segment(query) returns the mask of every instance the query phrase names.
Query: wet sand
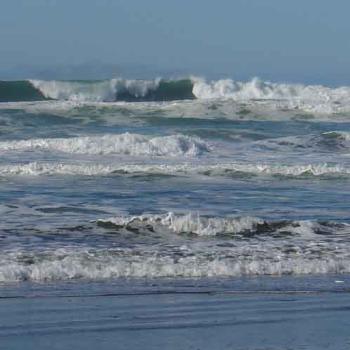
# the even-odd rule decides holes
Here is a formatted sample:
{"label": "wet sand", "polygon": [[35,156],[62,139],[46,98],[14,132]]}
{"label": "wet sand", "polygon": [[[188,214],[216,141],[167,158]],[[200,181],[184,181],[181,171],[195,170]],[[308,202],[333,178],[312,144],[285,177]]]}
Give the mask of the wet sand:
{"label": "wet sand", "polygon": [[20,285],[3,288],[0,302],[0,350],[83,349],[129,349],[243,349],[247,350],[278,349],[350,349],[350,294],[347,289],[350,281],[331,278],[327,282],[333,281],[335,288],[327,290],[325,276],[317,285],[308,279],[296,279],[294,290],[279,291],[278,284],[288,285],[293,279],[271,280],[261,283],[261,279],[237,282],[236,287],[231,284],[231,290],[215,281],[211,287],[207,282],[185,283],[181,286],[168,283],[160,285],[154,284],[134,284],[134,288],[130,288],[133,282],[118,283],[30,286]]}

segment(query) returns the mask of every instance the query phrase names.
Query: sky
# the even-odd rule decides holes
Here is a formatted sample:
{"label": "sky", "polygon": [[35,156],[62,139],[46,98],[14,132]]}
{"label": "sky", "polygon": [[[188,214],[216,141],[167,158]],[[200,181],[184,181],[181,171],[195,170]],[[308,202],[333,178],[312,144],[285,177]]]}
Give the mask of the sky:
{"label": "sky", "polygon": [[348,18],[350,11],[350,0],[173,0],[0,0],[0,74],[10,75],[22,70],[23,74],[40,69],[51,69],[69,67],[100,65],[99,72],[110,69],[112,65],[119,65],[128,71],[145,69],[149,74],[181,72],[197,74],[210,77],[229,77],[245,80],[255,76],[268,80],[327,84],[332,85],[350,85],[350,22]]}

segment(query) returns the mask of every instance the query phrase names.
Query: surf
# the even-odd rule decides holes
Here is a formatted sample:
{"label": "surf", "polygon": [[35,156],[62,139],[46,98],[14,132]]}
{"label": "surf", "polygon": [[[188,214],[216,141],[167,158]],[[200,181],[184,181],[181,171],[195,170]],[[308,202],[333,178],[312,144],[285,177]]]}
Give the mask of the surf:
{"label": "surf", "polygon": [[109,80],[91,81],[28,80],[18,81],[0,81],[0,102],[36,101],[51,100],[98,103],[99,102],[116,102],[120,101],[129,102],[153,102],[184,100],[229,100],[237,102],[255,102],[268,101],[277,107],[281,105],[281,108],[306,110],[321,113],[335,113],[350,109],[350,87],[346,86],[333,88],[320,85],[312,85],[279,83],[266,81],[256,78],[246,81],[238,81],[231,79],[209,80],[199,77],[191,76],[186,78],[176,79],[164,79],[160,78],[148,80],[114,78]]}
{"label": "surf", "polygon": [[101,81],[60,81],[54,80],[50,81],[40,80],[10,81],[0,81],[0,102],[38,101],[47,100],[61,100],[81,102],[110,102],[123,101],[127,102],[146,101],[190,100],[195,98],[192,92],[193,88],[193,84],[190,79],[170,80],[157,79],[151,80],[140,80],[113,79]]}

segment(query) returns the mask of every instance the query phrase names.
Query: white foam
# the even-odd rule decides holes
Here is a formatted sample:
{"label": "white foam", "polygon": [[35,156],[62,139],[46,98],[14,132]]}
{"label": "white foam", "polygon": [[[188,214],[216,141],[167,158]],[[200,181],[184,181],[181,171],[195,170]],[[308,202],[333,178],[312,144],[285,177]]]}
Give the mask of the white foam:
{"label": "white foam", "polygon": [[193,253],[190,249],[184,247],[182,256],[177,255],[169,256],[156,251],[146,252],[129,249],[100,250],[86,249],[77,250],[59,249],[53,251],[33,252],[5,252],[0,258],[0,282],[33,281],[39,282],[48,281],[87,279],[92,280],[100,280],[114,278],[151,278],[170,277],[174,278],[184,277],[188,278],[205,277],[229,277],[254,275],[315,274],[338,274],[350,272],[350,261],[348,257],[331,254],[311,258],[309,253],[301,254],[289,254],[273,250],[268,252],[262,244],[259,251],[251,246],[238,248],[227,255],[213,254],[202,252]]}
{"label": "white foam", "polygon": [[[29,102],[7,102],[0,103],[0,109],[22,109],[30,113],[51,113],[65,117],[72,112],[74,117],[78,116],[82,118],[95,117],[97,108],[100,118],[109,120],[113,123],[117,120],[126,124],[133,124],[138,121],[138,117],[146,118],[148,116],[158,115],[164,118],[187,118],[210,119],[223,118],[231,120],[283,120],[306,119],[310,121],[329,120],[340,123],[349,121],[350,101],[345,99],[339,103],[323,101],[295,100],[236,100],[228,98],[222,99],[208,98],[210,99],[201,99],[163,102],[100,102],[96,101],[60,100]],[[84,109],[85,106],[93,107],[93,110]],[[126,118],[126,114],[132,116]]]}
{"label": "white foam", "polygon": [[350,99],[350,87],[343,87],[334,89],[318,85],[286,84],[273,83],[255,78],[247,82],[240,82],[229,79],[207,82],[206,80],[198,78],[192,78],[194,83],[193,92],[196,97],[205,99],[212,98],[230,98],[238,100],[252,100],[256,99],[261,100],[267,99],[276,100],[289,100],[298,99],[326,101],[335,101],[341,99]]}
{"label": "white foam", "polygon": [[0,165],[0,174],[3,176],[15,175],[26,176],[58,175],[73,175],[90,176],[107,175],[113,173],[115,170],[115,168],[106,165],[90,164],[73,164],[55,163],[51,163],[29,162],[31,163],[22,164]]}
{"label": "white foam", "polygon": [[[280,108],[298,109],[315,113],[333,113],[345,111],[349,111],[350,105],[350,87],[344,87],[332,88],[320,85],[308,85],[298,84],[276,83],[265,81],[255,78],[246,82],[237,81],[230,79],[226,79],[214,81],[207,81],[203,78],[191,77],[193,88],[192,92],[197,99],[229,99],[239,102],[244,102],[261,100],[266,101],[271,101],[271,105]],[[159,87],[160,79],[150,80],[139,80],[111,79],[111,80],[91,82],[30,80],[30,83],[37,89],[47,98],[80,102],[112,102],[118,100],[118,94],[126,93],[136,98],[141,98],[146,96],[150,91],[154,91]]]}
{"label": "white foam", "polygon": [[288,176],[292,177],[307,176],[317,176],[315,177],[324,176],[346,176],[350,175],[350,168],[340,165],[330,165],[326,163],[320,164],[264,164],[265,163],[257,164],[248,164],[239,163],[235,164],[219,165],[199,169],[199,172],[213,176],[216,175],[223,176],[237,173],[241,173],[255,175],[280,176]]}
{"label": "white foam", "polygon": [[247,82],[241,82],[228,79],[208,82],[204,79],[194,77],[192,80],[194,84],[193,89],[193,94],[199,99],[231,99],[238,102],[260,100],[271,101],[270,106],[281,109],[286,108],[292,110],[300,110],[315,113],[319,113],[323,114],[350,111],[350,87],[331,88],[319,85],[285,84],[273,83],[255,78]]}
{"label": "white foam", "polygon": [[199,236],[241,235],[261,234],[280,233],[290,232],[290,234],[299,235],[304,238],[313,236],[319,232],[336,234],[339,231],[349,228],[349,225],[345,224],[336,225],[332,223],[320,223],[316,221],[300,220],[302,221],[284,221],[270,222],[257,217],[246,216],[226,217],[208,217],[197,214],[191,212],[186,214],[176,214],[172,212],[164,214],[147,214],[136,216],[120,216],[104,219],[99,219],[96,223],[103,224],[113,224],[117,229],[122,228],[129,229],[139,228],[140,230],[156,232],[171,232],[177,234],[193,234]]}
{"label": "white foam", "polygon": [[[308,221],[267,221],[253,217],[214,217],[210,218],[194,214],[168,214],[151,214],[136,216],[124,216],[100,220],[101,224],[115,225],[115,231],[129,230],[129,234],[157,235],[158,244],[144,242],[130,246],[121,245],[116,248],[69,246],[62,248],[45,248],[33,247],[34,251],[4,250],[0,256],[0,282],[10,282],[28,280],[41,282],[46,281],[81,279],[96,280],[123,277],[144,277],[148,278],[171,277],[197,277],[261,275],[304,274],[335,273],[350,273],[350,260],[348,246],[349,224],[327,223]],[[198,236],[196,237],[181,236],[185,233]],[[227,236],[223,239],[219,239],[222,234]]]}
{"label": "white foam", "polygon": [[175,135],[159,137],[153,137],[137,134],[124,133],[116,135],[92,136],[65,138],[48,138],[24,140],[8,141],[0,142],[0,152],[9,151],[41,150],[52,151],[56,151],[79,154],[120,154],[136,156],[136,155],[153,156],[196,156],[204,152],[208,152],[210,148],[208,144],[196,137],[191,137],[183,135]]}
{"label": "white foam", "polygon": [[114,165],[97,164],[88,162],[84,163],[69,164],[63,163],[32,162],[21,164],[12,164],[0,165],[0,176],[16,175],[27,176],[54,175],[70,175],[93,176],[115,174],[166,175],[187,175],[222,176],[236,176],[248,174],[255,176],[277,176],[300,177],[306,176],[323,177],[346,177],[350,176],[350,168],[340,165],[316,164],[294,165],[258,164],[251,164],[235,163],[208,165],[182,164],[172,165],[162,164],[144,165],[136,164]]}
{"label": "white foam", "polygon": [[136,80],[114,79],[109,80],[93,82],[58,81],[30,80],[30,83],[43,94],[46,98],[50,98],[60,100],[65,100],[81,102],[99,102],[116,101],[118,94],[126,92],[137,98],[146,96],[149,91],[156,90],[161,79],[151,80]]}
{"label": "white foam", "polygon": [[158,228],[162,229],[166,228],[173,232],[178,234],[185,233],[195,234],[199,236],[213,236],[221,234],[236,234],[254,230],[258,224],[263,224],[264,221],[258,218],[250,217],[224,218],[210,218],[204,217],[191,213],[184,215],[177,215],[171,212],[161,215],[149,215],[133,216],[119,217],[97,220],[101,223],[109,223],[126,228],[134,225],[138,225],[150,227],[154,230]]}
{"label": "white foam", "polygon": [[[165,117],[191,117],[210,118],[223,117],[231,119],[267,119],[278,120],[298,117],[318,120],[322,119],[338,121],[347,121],[350,110],[350,87],[344,87],[332,88],[320,85],[310,85],[279,83],[264,81],[255,78],[250,81],[244,82],[227,79],[211,81],[196,77],[191,77],[193,85],[193,93],[197,100],[190,101],[188,100],[172,102],[146,102],[126,103],[124,107],[137,115],[146,110],[149,114],[153,111],[162,112]],[[159,87],[161,79],[149,80],[136,80],[112,79],[112,80],[92,82],[54,81],[31,80],[32,85],[41,91],[45,97],[56,99],[56,101],[1,103],[0,108],[24,108],[29,111],[56,110],[79,107],[81,105],[109,106],[119,108],[118,94],[127,94],[136,98],[142,98]]]}

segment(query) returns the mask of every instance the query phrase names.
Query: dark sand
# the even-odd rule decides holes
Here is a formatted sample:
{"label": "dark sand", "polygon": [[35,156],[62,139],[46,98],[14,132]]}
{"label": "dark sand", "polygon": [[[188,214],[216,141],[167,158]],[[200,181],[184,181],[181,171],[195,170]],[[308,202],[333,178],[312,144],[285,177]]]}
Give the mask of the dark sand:
{"label": "dark sand", "polygon": [[[251,279],[238,281],[191,281],[158,283],[144,282],[82,283],[54,285],[37,285],[23,284],[1,287],[0,310],[0,350],[32,350],[51,349],[55,350],[154,349],[250,349],[258,350],[277,349],[350,349],[350,307],[349,278],[329,277],[316,278]],[[288,284],[295,286],[287,290]],[[285,287],[280,291],[280,285]]]}

